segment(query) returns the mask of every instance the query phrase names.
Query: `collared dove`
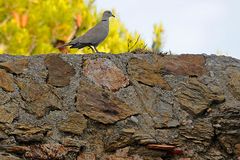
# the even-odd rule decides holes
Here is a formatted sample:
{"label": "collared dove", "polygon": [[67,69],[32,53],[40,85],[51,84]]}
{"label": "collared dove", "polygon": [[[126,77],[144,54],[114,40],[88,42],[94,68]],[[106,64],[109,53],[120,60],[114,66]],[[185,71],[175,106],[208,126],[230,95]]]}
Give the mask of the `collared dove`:
{"label": "collared dove", "polygon": [[116,17],[110,12],[112,11],[105,11],[103,14],[102,20],[97,25],[92,28],[87,32],[83,35],[74,39],[68,43],[67,43],[60,47],[58,48],[61,48],[65,46],[72,46],[69,48],[76,48],[80,49],[86,47],[90,47],[93,51],[98,52],[97,47],[107,36],[109,32],[109,18],[112,17]]}

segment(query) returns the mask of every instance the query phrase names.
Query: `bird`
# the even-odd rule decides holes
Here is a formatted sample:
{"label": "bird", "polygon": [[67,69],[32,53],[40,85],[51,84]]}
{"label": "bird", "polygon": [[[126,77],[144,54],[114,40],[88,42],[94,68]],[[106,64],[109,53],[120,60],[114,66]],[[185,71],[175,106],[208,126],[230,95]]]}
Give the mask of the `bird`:
{"label": "bird", "polygon": [[108,36],[109,30],[109,18],[111,17],[115,17],[112,13],[111,11],[107,10],[108,11],[104,11],[101,21],[83,35],[74,39],[67,43],[57,48],[62,48],[66,46],[70,46],[70,48],[76,48],[80,49],[86,47],[90,47],[93,52],[99,53],[98,49],[97,51],[97,46],[103,41],[104,41],[107,36]]}

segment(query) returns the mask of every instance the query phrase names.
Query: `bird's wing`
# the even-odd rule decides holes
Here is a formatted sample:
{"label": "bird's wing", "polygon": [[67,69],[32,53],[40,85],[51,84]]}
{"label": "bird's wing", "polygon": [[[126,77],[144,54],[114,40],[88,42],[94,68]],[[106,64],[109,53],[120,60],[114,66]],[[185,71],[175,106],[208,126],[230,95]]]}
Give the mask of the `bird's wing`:
{"label": "bird's wing", "polygon": [[69,41],[68,45],[85,44],[97,45],[98,44],[105,39],[108,33],[108,28],[106,27],[107,25],[101,22],[99,23],[88,31],[83,35],[74,39],[70,42]]}
{"label": "bird's wing", "polygon": [[82,43],[86,43],[91,44],[93,45],[98,44],[105,39],[108,33],[108,28],[106,27],[107,25],[102,22],[99,23],[95,26],[82,36],[78,38],[81,38],[79,42]]}

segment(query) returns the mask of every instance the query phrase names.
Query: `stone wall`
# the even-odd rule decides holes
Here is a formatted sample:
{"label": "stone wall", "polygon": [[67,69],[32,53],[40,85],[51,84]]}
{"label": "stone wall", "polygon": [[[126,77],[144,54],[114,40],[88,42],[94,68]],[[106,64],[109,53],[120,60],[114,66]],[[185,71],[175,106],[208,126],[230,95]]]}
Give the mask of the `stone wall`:
{"label": "stone wall", "polygon": [[63,55],[53,54],[28,57],[0,55],[0,160],[34,159],[99,160],[200,160],[208,159],[213,160],[228,160],[240,158],[240,61],[229,57],[210,55],[181,55],[177,56],[169,55],[164,56],[155,54],[126,54],[114,55],[108,54],[86,55]]}

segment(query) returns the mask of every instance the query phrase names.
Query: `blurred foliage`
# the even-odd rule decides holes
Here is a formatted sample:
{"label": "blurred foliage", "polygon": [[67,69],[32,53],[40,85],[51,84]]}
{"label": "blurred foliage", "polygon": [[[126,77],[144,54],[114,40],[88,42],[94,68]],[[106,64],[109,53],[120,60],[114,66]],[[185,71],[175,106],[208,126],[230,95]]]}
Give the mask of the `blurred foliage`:
{"label": "blurred foliage", "polygon": [[160,49],[162,45],[162,34],[164,30],[163,29],[163,25],[161,24],[155,24],[154,27],[153,36],[154,34],[152,46],[152,50],[155,52],[160,52]]}
{"label": "blurred foliage", "polygon": [[[101,20],[102,14],[97,12],[94,0],[0,0],[0,53],[10,53],[16,55],[29,55],[60,52],[56,47],[58,42],[64,43],[69,41],[73,38],[73,35],[79,36],[83,34]],[[126,28],[117,18],[110,20],[110,32],[108,37],[103,43],[99,45],[98,49],[105,52],[118,53],[130,51],[138,48],[142,48],[146,47],[144,40],[140,37],[138,33],[130,33]],[[153,44],[155,50],[161,48],[162,25],[160,30],[158,26],[154,26],[154,31],[155,35]],[[71,53],[91,53],[92,51],[87,48],[82,50],[72,49],[67,51]]]}

